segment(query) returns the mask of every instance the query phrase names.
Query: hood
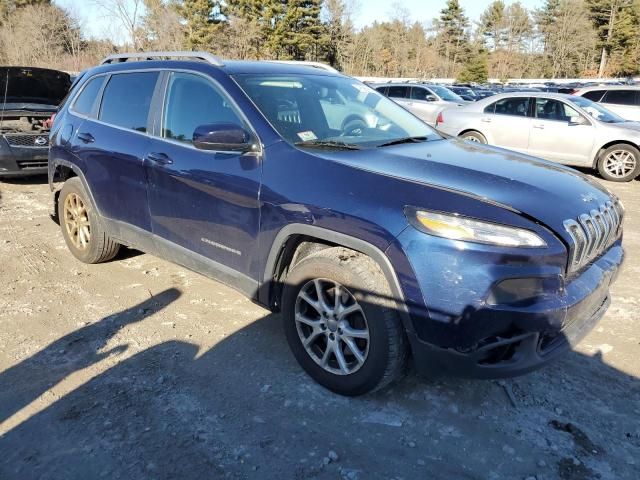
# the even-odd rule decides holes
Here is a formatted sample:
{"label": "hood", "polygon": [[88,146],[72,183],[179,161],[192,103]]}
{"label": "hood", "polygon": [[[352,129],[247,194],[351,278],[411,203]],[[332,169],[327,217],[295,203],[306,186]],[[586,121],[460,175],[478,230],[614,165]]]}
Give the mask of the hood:
{"label": "hood", "polygon": [[69,74],[60,71],[28,67],[0,67],[0,110],[40,110],[56,108],[65,97],[71,85],[71,80]]}
{"label": "hood", "polygon": [[640,122],[634,121],[625,121],[627,122],[612,124],[605,124],[608,126],[614,126],[635,132],[640,132]]}
{"label": "hood", "polygon": [[614,197],[605,188],[581,173],[561,165],[499,148],[467,142],[457,139],[447,139],[358,151],[321,152],[327,158],[378,173],[469,194],[516,209],[544,224],[563,237],[567,238],[563,225],[564,220],[577,217]]}

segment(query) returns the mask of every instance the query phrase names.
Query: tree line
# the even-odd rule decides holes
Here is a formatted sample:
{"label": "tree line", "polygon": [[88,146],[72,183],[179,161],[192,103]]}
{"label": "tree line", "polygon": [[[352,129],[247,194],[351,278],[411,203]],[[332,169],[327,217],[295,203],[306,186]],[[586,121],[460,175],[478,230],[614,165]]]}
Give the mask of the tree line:
{"label": "tree line", "polygon": [[435,18],[425,24],[414,20],[416,14],[395,3],[391,17],[356,30],[353,20],[357,12],[356,0],[88,0],[97,15],[106,17],[113,32],[105,32],[105,40],[88,39],[84,27],[75,15],[48,0],[0,0],[0,64],[44,66],[77,71],[90,66],[107,54],[125,50],[205,50],[225,58],[244,59],[275,59],[324,61],[350,75],[431,78],[456,78],[462,81],[483,81],[487,79],[628,76],[640,73],[640,0],[546,0],[541,8],[530,10],[518,2],[507,4],[502,0],[493,0],[477,21],[471,22],[457,0],[449,0]]}

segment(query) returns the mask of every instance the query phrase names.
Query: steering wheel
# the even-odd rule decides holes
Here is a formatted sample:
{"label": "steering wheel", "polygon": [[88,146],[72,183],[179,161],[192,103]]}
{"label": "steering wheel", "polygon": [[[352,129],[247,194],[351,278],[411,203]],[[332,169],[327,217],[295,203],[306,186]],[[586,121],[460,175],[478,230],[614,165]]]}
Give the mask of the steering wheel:
{"label": "steering wheel", "polygon": [[343,130],[340,135],[342,137],[353,136],[358,137],[363,135],[363,130],[367,128],[366,122],[361,118],[355,118],[346,122],[343,127]]}

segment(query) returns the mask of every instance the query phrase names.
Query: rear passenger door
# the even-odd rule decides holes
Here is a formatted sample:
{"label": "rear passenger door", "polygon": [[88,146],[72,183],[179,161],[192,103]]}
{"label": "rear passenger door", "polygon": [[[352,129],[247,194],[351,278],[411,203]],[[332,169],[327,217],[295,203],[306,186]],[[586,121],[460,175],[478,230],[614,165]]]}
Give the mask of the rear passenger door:
{"label": "rear passenger door", "polygon": [[481,133],[485,135],[489,143],[498,146],[521,152],[526,153],[528,148],[531,123],[531,119],[529,114],[531,99],[527,97],[518,96],[520,97],[509,97],[500,99],[486,107],[480,120]]}
{"label": "rear passenger door", "polygon": [[[150,108],[159,75],[157,71],[115,73],[106,77],[102,90],[101,101],[94,108],[94,114],[86,115],[72,139],[72,149],[84,165],[85,175],[98,209],[103,217],[132,226],[143,233],[151,230],[147,200],[147,185],[143,159],[149,146],[150,140],[148,133]],[[124,241],[131,237],[127,233],[120,235],[116,231],[115,236]],[[74,104],[71,109],[71,113],[76,113]]]}
{"label": "rear passenger door", "polygon": [[146,160],[149,202],[152,226],[158,247],[171,259],[188,266],[197,261],[196,270],[201,270],[203,257],[216,262],[212,267],[222,269],[211,273],[227,283],[236,284],[235,279],[224,277],[224,271],[233,275],[248,275],[259,228],[259,192],[261,176],[260,157],[254,153],[245,153],[195,149],[192,141],[194,130],[201,125],[220,123],[233,123],[250,130],[248,123],[221,87],[207,76],[185,72],[169,72],[165,74],[164,99]]}

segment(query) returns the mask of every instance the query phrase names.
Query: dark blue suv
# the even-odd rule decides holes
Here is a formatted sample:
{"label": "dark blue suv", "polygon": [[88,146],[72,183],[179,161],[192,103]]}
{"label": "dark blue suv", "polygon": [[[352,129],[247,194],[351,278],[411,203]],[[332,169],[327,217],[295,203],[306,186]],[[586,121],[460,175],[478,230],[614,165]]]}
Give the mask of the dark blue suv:
{"label": "dark blue suv", "polygon": [[609,288],[623,260],[622,235],[623,207],[616,197],[581,173],[562,166],[501,149],[443,137],[390,100],[352,78],[301,63],[221,61],[205,53],[177,52],[116,55],[84,73],[59,111],[52,128],[48,173],[63,235],[71,252],[82,262],[95,263],[113,259],[121,245],[133,246],[217,279],[241,291],[266,308],[281,312],[289,345],[300,364],[317,382],[340,394],[358,395],[386,385],[403,372],[410,358],[419,371],[488,378],[523,374],[544,364],[577,343],[603,315],[609,304]]}

